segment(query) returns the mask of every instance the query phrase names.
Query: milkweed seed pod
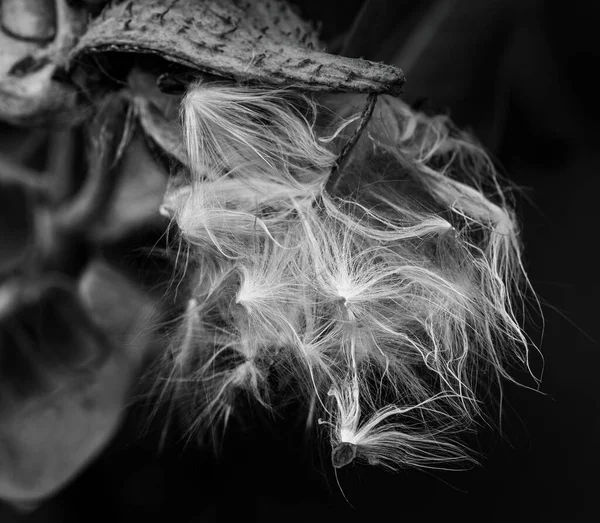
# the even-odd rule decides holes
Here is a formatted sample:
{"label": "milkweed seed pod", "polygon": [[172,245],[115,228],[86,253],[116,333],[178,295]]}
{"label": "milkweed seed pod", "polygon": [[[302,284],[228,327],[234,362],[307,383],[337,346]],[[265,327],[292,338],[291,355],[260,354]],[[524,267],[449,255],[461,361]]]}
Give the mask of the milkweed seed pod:
{"label": "milkweed seed pod", "polygon": [[516,222],[489,160],[480,148],[441,117],[430,118],[413,112],[400,101],[382,98],[339,174],[335,192],[327,184],[345,145],[352,137],[361,115],[333,119],[329,126],[319,119],[325,105],[317,105],[310,94],[221,83],[202,82],[191,86],[183,101],[183,131],[188,154],[190,184],[173,183],[163,204],[181,238],[180,256],[186,261],[191,299],[172,346],[170,374],[164,378],[178,403],[195,405],[194,427],[207,428],[235,413],[235,397],[249,395],[266,408],[276,409],[280,398],[272,383],[289,382],[293,394],[313,405],[308,422],[331,432],[333,465],[340,468],[356,459],[394,469],[403,466],[446,467],[468,458],[456,435],[474,426],[480,411],[478,388],[491,380],[509,378],[506,365],[511,361],[527,362],[527,341],[515,317],[513,304],[520,299],[515,284],[522,274]]}
{"label": "milkweed seed pod", "polygon": [[[510,378],[510,365],[527,365],[528,342],[516,316],[527,280],[521,262],[519,230],[510,196],[488,156],[471,137],[455,129],[446,117],[420,115],[398,99],[405,77],[396,67],[328,54],[318,40],[317,32],[283,1],[180,0],[175,2],[133,1],[108,3],[69,51],[66,70],[93,104],[95,92],[111,93],[127,101],[149,140],[169,158],[172,174],[160,211],[172,221],[173,255],[182,266],[175,283],[186,302],[160,363],[159,398],[186,410],[190,431],[206,432],[225,425],[239,409],[239,398],[248,397],[267,410],[275,410],[291,398],[305,404],[306,425],[330,438],[332,465],[337,468],[359,461],[392,469],[403,467],[448,467],[473,458],[460,441],[460,432],[476,428],[481,411],[480,389]],[[99,88],[103,73],[113,85]]]}
{"label": "milkweed seed pod", "polygon": [[[458,435],[476,426],[481,408],[478,390],[494,380],[510,379],[508,369],[513,362],[527,363],[528,342],[513,311],[520,299],[519,282],[527,282],[521,265],[518,228],[510,201],[488,156],[472,138],[456,130],[446,117],[430,117],[414,112],[397,98],[403,73],[387,66],[323,54],[308,29],[289,30],[290,19],[301,28],[307,26],[280,2],[204,2],[191,7],[203,11],[203,17],[187,16],[189,4],[178,2],[169,8],[143,10],[134,2],[105,10],[73,52],[78,58],[110,51],[144,54],[154,53],[192,70],[182,91],[180,128],[161,133],[159,120],[144,128],[160,143],[181,143],[184,150],[160,211],[170,218],[178,241],[176,255],[186,269],[181,292],[187,292],[188,302],[161,366],[160,396],[186,409],[191,430],[212,431],[235,415],[239,397],[252,397],[262,408],[276,410],[288,395],[306,400],[307,425],[330,434],[333,467],[343,467],[356,460],[393,469],[405,466],[446,467],[472,459]],[[151,35],[173,26],[158,43]],[[356,93],[371,93],[366,101]]]}
{"label": "milkweed seed pod", "polygon": [[135,0],[126,2],[111,3],[92,23],[71,53],[71,60],[80,60],[87,56],[109,51],[159,55],[166,60],[197,70],[241,81],[249,81],[282,86],[293,85],[300,89],[315,91],[342,91],[399,93],[405,79],[400,69],[392,66],[332,55],[322,51],[315,29],[301,18],[285,1],[239,1],[217,0],[166,2],[159,0]]}

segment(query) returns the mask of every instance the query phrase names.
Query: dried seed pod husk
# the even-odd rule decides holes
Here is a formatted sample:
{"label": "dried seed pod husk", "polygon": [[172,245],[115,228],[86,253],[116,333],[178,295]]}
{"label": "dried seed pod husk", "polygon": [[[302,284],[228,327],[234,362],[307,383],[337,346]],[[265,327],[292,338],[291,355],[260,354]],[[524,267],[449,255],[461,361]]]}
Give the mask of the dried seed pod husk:
{"label": "dried seed pod husk", "polygon": [[[56,296],[56,287],[48,287],[47,298],[61,298],[54,313],[46,307],[45,314],[61,315],[61,324],[49,327],[54,350],[61,337],[74,348],[82,345],[97,347],[97,335],[89,332],[92,320],[95,328],[106,334],[110,345],[106,353],[106,345],[99,358],[86,351],[80,355],[68,354],[63,346],[61,355],[70,359],[72,372],[53,375],[51,393],[35,394],[24,397],[6,393],[6,380],[0,382],[3,390],[0,396],[0,499],[20,507],[41,502],[61,489],[96,456],[105,448],[120,425],[141,369],[159,348],[151,326],[160,323],[157,297],[151,296],[133,282],[102,262],[94,261],[87,269],[77,287],[77,296]],[[0,286],[0,319],[11,313],[15,292],[22,292],[13,286],[12,290]],[[29,299],[35,299],[40,290],[36,287],[29,290]],[[67,329],[74,333],[73,340],[68,340]],[[48,323],[53,319],[49,316],[43,320]]]}
{"label": "dried seed pod husk", "polygon": [[56,6],[54,0],[4,0],[0,4],[0,18],[2,30],[14,37],[21,40],[37,42],[47,42],[52,40],[56,34]]}
{"label": "dried seed pod husk", "polygon": [[[68,55],[86,26],[88,14],[85,10],[71,7],[66,0],[57,0],[52,5],[52,13],[42,14],[45,3],[40,3],[35,13],[30,13],[28,25],[30,39],[15,33],[19,31],[24,32],[26,27],[0,31],[0,119],[18,124],[35,122],[43,120],[59,111],[75,108],[76,102],[76,93],[74,88],[67,83],[56,81],[56,72],[65,67]],[[36,24],[34,19],[47,22],[51,19],[55,19],[54,34]],[[5,21],[8,14],[5,7],[4,15]],[[36,30],[39,34],[40,38],[35,38]],[[11,20],[12,15],[8,17],[9,24]]]}
{"label": "dried seed pod husk", "polygon": [[25,397],[51,393],[59,382],[66,382],[75,377],[92,372],[104,364],[107,354],[107,340],[89,316],[67,278],[47,277],[40,280],[20,277],[8,280],[0,286],[0,361],[1,393]]}
{"label": "dried seed pod husk", "polygon": [[183,134],[179,124],[179,109],[181,101],[181,96],[168,95],[160,91],[158,85],[159,77],[139,69],[133,69],[128,76],[128,94],[134,106],[138,120],[144,132],[160,149],[183,165],[187,165],[188,161],[182,138]]}
{"label": "dried seed pod husk", "polygon": [[404,75],[399,68],[379,63],[333,55],[319,50],[320,45],[314,28],[298,16],[287,3],[278,0],[247,2],[224,0],[181,0],[166,2],[159,0],[133,0],[108,6],[91,24],[70,55],[71,63],[77,64],[97,54],[105,52],[124,52],[156,55],[189,68],[242,81],[279,86],[289,86],[310,91],[368,92],[398,95],[404,83]]}

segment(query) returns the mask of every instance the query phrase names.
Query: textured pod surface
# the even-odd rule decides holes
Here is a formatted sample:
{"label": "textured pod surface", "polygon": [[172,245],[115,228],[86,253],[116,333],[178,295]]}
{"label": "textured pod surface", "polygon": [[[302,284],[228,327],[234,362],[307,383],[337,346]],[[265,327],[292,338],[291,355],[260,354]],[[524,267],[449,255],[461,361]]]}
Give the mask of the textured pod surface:
{"label": "textured pod surface", "polygon": [[197,1],[181,0],[166,2],[159,0],[132,0],[107,7],[92,23],[71,54],[71,63],[77,62],[86,55],[109,51],[145,53],[157,54],[169,60],[195,69],[236,79],[285,86],[291,85],[313,91],[339,91],[399,94],[404,83],[404,75],[400,69],[388,65],[333,55],[316,50],[319,44],[316,33],[310,25],[303,21],[284,3],[275,0],[251,2],[216,0]]}

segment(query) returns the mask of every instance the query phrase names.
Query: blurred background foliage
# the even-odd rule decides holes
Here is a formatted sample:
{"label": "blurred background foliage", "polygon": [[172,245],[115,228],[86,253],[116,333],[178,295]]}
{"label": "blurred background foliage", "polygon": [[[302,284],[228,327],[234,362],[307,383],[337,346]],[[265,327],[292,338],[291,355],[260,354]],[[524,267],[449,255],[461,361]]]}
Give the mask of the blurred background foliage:
{"label": "blurred background foliage", "polygon": [[[596,387],[600,357],[597,297],[600,293],[596,252],[600,157],[598,144],[600,108],[595,75],[600,65],[599,8],[594,0],[348,0],[342,4],[328,0],[296,0],[305,16],[321,22],[322,35],[333,51],[396,64],[405,70],[407,82],[403,98],[412,106],[428,112],[449,114],[458,125],[469,129],[489,149],[509,178],[523,189],[519,202],[526,262],[534,288],[541,297],[545,320],[532,315],[527,330],[545,356],[542,394],[522,388],[507,387],[502,436],[485,429],[474,443],[484,456],[483,466],[463,473],[428,473],[409,471],[394,476],[365,466],[342,470],[335,477],[327,472],[326,447],[307,439],[292,415],[288,419],[266,420],[252,410],[223,443],[222,458],[217,459],[208,451],[169,440],[161,453],[156,452],[162,429],[160,415],[149,428],[143,423],[144,405],[133,406],[112,444],[63,491],[31,513],[21,515],[7,506],[0,508],[0,521],[166,520],[171,521],[319,521],[400,520],[410,517],[422,520],[587,522],[594,520],[600,461],[600,398]],[[117,211],[96,245],[105,260],[143,288],[161,279],[169,268],[149,259],[141,247],[154,245],[160,236],[160,226],[142,227]],[[0,126],[0,157],[34,170],[65,161],[51,151],[60,129],[30,131]],[[4,254],[0,264],[14,264],[31,230],[28,197],[6,184],[0,193],[0,240]],[[135,199],[151,209],[161,182],[156,178],[142,180],[133,173],[129,187],[149,189],[129,191],[123,210]],[[533,365],[540,371],[543,363],[534,356]]]}

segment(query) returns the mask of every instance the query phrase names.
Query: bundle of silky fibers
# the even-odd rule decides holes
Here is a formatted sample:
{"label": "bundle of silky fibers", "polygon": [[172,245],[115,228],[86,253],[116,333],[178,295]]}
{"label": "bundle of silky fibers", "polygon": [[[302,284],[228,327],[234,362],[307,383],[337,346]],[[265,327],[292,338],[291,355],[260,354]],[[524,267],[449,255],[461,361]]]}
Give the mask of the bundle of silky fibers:
{"label": "bundle of silky fibers", "polygon": [[173,252],[185,271],[178,291],[189,296],[161,368],[160,395],[185,411],[191,433],[225,428],[244,397],[272,412],[291,398],[304,405],[307,427],[331,439],[331,462],[336,469],[357,461],[396,470],[403,467],[447,468],[474,459],[458,437],[478,424],[481,417],[481,391],[510,378],[508,371],[513,364],[527,365],[527,341],[515,314],[516,304],[522,304],[521,286],[526,280],[521,262],[517,226],[507,190],[502,187],[490,158],[471,138],[456,130],[445,117],[420,114],[395,97],[368,95],[315,94],[289,88],[262,87],[235,82],[198,81],[190,85],[181,103],[182,140],[185,144],[185,160],[171,182],[161,211],[172,219]]}

